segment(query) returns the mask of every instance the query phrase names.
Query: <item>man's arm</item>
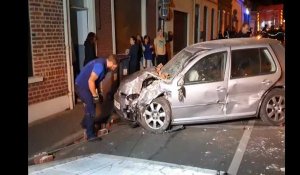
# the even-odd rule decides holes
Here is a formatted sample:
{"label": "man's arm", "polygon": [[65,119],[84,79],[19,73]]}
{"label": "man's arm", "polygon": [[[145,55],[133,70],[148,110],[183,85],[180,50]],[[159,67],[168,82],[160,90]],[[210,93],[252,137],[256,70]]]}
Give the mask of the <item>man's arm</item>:
{"label": "man's arm", "polygon": [[90,91],[93,96],[98,96],[97,92],[96,91],[96,81],[103,70],[103,67],[99,64],[95,64],[90,76],[88,82],[89,87]]}
{"label": "man's arm", "polygon": [[88,81],[89,89],[93,97],[94,96],[98,96],[98,94],[96,92],[96,87],[95,83],[98,78],[98,75],[94,72],[92,71],[91,75],[90,76]]}

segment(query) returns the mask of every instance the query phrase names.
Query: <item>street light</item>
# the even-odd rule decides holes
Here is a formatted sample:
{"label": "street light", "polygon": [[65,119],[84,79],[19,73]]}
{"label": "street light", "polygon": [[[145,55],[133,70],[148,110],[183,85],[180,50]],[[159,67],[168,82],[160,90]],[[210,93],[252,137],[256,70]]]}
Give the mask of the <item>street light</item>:
{"label": "street light", "polygon": [[248,8],[247,7],[245,11],[247,24],[249,24],[249,20],[250,22],[249,17],[249,13],[250,13]]}
{"label": "street light", "polygon": [[163,26],[162,31],[163,29],[163,36],[164,34],[164,24],[166,19],[168,18],[169,14],[169,10],[170,0],[159,0],[159,4],[160,8],[159,13],[160,18],[163,20]]}
{"label": "street light", "polygon": [[246,8],[246,11],[245,11],[248,16],[249,14],[249,10],[250,9]]}
{"label": "street light", "polygon": [[159,12],[160,17],[165,20],[168,18],[169,10],[169,8],[170,0],[159,0],[160,11]]}

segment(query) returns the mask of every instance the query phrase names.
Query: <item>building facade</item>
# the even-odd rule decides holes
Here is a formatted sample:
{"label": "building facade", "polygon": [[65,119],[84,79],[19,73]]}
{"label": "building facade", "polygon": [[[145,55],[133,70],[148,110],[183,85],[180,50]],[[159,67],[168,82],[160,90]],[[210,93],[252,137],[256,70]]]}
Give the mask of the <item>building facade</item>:
{"label": "building facade", "polygon": [[257,29],[260,30],[261,30],[267,23],[268,27],[270,27],[273,25],[277,28],[282,25],[284,28],[285,24],[283,10],[283,4],[275,4],[277,5],[259,6],[257,9]]}
{"label": "building facade", "polygon": [[30,123],[34,121],[71,107],[70,105],[71,93],[69,85],[70,79],[69,69],[70,65],[67,59],[67,54],[65,40],[65,27],[64,23],[65,19],[63,7],[64,5],[62,0],[54,0],[50,1],[46,0],[29,0],[28,6],[29,14],[28,16],[30,25],[29,35],[30,41],[29,46],[30,53],[28,61],[28,122]]}
{"label": "building facade", "polygon": [[165,22],[165,32],[169,33],[170,31],[173,35],[173,40],[170,44],[170,55],[172,56],[179,52],[183,48],[194,43],[216,39],[217,39],[218,23],[218,0],[188,0],[184,1],[178,0],[173,0],[170,6],[170,16]]}
{"label": "building facade", "polygon": [[[232,9],[237,9],[238,28],[242,23],[243,8],[239,5],[233,4],[243,2],[239,0],[225,1],[229,4],[221,5],[224,1],[212,0],[172,0],[169,6],[169,17],[165,20],[161,19],[159,13],[161,0],[50,0],[29,0],[29,15],[30,31],[29,35],[30,39],[29,47],[30,53],[28,63],[28,121],[29,123],[49,116],[67,109],[73,109],[75,104],[74,83],[74,79],[79,72],[83,65],[84,55],[84,42],[86,37],[89,32],[95,32],[97,35],[97,46],[96,51],[98,57],[106,57],[110,54],[116,54],[120,56],[130,47],[129,40],[130,36],[143,35],[148,34],[152,41],[156,36],[158,27],[163,27],[165,33],[171,33],[173,39],[169,44],[168,54],[169,58],[185,47],[194,43],[199,42],[217,39],[218,31],[224,29],[225,25],[232,25]],[[107,76],[102,84],[103,91],[109,93],[113,82],[116,78],[115,73]]]}
{"label": "building facade", "polygon": [[238,31],[240,31],[243,24],[245,23],[249,24],[250,22],[250,13],[248,9],[244,6],[244,0],[232,0],[232,26]]}

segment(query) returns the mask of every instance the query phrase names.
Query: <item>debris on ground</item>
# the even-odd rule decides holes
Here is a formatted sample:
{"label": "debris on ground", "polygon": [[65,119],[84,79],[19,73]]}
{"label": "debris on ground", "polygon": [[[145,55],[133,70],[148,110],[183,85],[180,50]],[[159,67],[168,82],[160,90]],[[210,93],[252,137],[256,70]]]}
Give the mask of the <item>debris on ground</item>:
{"label": "debris on ground", "polygon": [[175,125],[177,126],[173,126],[170,130],[164,131],[168,133],[169,133],[181,130],[182,130],[186,128],[182,125]]}
{"label": "debris on ground", "polygon": [[54,156],[50,154],[50,156],[47,152],[44,152],[40,153],[36,155],[35,154],[33,160],[34,164],[39,164],[51,161],[54,159]]}
{"label": "debris on ground", "polygon": [[98,130],[97,135],[97,137],[101,137],[108,134],[109,132],[109,130],[105,128]]}

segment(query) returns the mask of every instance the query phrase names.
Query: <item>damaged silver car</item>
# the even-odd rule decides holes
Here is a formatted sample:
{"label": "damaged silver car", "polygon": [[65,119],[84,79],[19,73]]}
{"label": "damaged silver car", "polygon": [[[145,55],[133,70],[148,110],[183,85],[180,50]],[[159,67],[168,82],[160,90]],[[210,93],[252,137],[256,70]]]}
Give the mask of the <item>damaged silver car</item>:
{"label": "damaged silver car", "polygon": [[187,47],[178,53],[163,67],[153,67],[135,73],[126,77],[120,84],[120,86],[114,96],[114,108],[119,115],[128,120],[137,122],[146,129],[155,133],[161,133],[167,130],[171,125],[203,123],[221,121],[244,118],[256,116],[259,117],[268,124],[275,125],[282,125],[285,121],[285,49],[280,42],[272,39],[242,38],[217,40],[199,43]]}

